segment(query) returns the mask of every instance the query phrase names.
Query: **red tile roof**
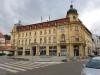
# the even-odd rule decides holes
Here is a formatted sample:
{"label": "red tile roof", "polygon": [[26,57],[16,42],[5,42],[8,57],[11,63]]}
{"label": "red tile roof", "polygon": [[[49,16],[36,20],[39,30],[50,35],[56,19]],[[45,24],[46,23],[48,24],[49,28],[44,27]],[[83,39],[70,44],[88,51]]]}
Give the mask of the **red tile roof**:
{"label": "red tile roof", "polygon": [[24,31],[36,29],[41,29],[51,27],[55,26],[54,27],[58,26],[56,25],[69,24],[81,24],[90,34],[91,36],[91,33],[80,20],[78,21],[72,21],[71,23],[68,17],[66,18],[64,18],[51,21],[39,23],[27,25],[23,25],[17,26],[17,31]]}
{"label": "red tile roof", "polygon": [[0,38],[4,38],[4,36],[0,31]]}
{"label": "red tile roof", "polygon": [[17,30],[20,31],[24,31],[34,29],[39,29],[43,28],[41,29],[46,28],[56,26],[56,25],[64,23],[68,23],[69,21],[69,19],[67,18],[63,18],[61,19],[50,21],[40,23],[27,25],[21,26],[17,26]]}

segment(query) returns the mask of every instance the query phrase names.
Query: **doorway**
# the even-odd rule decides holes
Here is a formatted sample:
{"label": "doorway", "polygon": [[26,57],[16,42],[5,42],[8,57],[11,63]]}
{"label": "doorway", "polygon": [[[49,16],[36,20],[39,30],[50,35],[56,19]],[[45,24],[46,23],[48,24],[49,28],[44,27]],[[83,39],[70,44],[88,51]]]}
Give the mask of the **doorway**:
{"label": "doorway", "polygon": [[60,46],[61,50],[61,56],[66,56],[67,54],[67,50],[66,45],[62,45]]}
{"label": "doorway", "polygon": [[37,55],[36,54],[36,46],[32,47],[33,56]]}
{"label": "doorway", "polygon": [[79,56],[79,45],[74,45],[74,56]]}
{"label": "doorway", "polygon": [[41,46],[40,49],[40,53],[41,57],[42,55],[46,55],[46,47],[45,46]]}

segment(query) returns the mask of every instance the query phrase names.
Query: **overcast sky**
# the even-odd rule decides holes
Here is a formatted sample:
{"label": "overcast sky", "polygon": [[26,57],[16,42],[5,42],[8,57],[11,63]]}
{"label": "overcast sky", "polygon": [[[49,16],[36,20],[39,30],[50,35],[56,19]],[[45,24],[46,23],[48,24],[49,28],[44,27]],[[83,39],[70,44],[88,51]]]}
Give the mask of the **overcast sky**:
{"label": "overcast sky", "polygon": [[[68,10],[71,3],[70,4],[70,0],[0,0],[0,32],[4,33],[5,34],[7,33],[8,34],[10,33],[12,28],[14,24],[18,22],[18,20],[21,20],[22,22],[22,24],[30,24],[34,23],[41,22],[41,16],[43,17],[43,21],[44,21],[48,20],[48,16],[51,16],[51,20],[62,18],[64,18],[66,16],[67,10]],[[100,29],[99,31],[100,25],[100,0],[73,0],[74,9],[75,8],[76,8],[79,14],[79,17],[89,30],[92,30],[92,32],[100,35]]]}

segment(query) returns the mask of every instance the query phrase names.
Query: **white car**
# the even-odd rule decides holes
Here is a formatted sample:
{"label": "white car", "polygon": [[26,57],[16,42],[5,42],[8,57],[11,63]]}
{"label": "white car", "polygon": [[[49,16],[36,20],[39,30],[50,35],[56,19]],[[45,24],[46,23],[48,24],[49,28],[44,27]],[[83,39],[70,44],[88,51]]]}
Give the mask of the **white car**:
{"label": "white car", "polygon": [[94,57],[90,59],[87,63],[83,65],[83,69],[82,70],[81,75],[100,75],[100,56],[96,56],[98,57]]}

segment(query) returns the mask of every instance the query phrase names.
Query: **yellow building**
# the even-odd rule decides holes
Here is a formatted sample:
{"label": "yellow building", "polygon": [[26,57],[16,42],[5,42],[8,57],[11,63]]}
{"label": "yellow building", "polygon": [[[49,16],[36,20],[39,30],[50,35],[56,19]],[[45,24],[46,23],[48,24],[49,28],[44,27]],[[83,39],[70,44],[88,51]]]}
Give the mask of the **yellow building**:
{"label": "yellow building", "polygon": [[78,16],[77,10],[73,8],[73,5],[70,5],[70,9],[67,12],[67,14],[65,18],[63,18],[51,21],[44,22],[35,24],[25,25],[15,24],[12,30],[11,35],[11,42],[12,46],[16,51],[15,50],[15,55],[30,55],[37,56],[41,55],[54,56],[66,56],[70,57],[70,58],[75,56],[84,57],[88,56],[91,52],[92,48],[92,35],[91,33],[79,19]]}

